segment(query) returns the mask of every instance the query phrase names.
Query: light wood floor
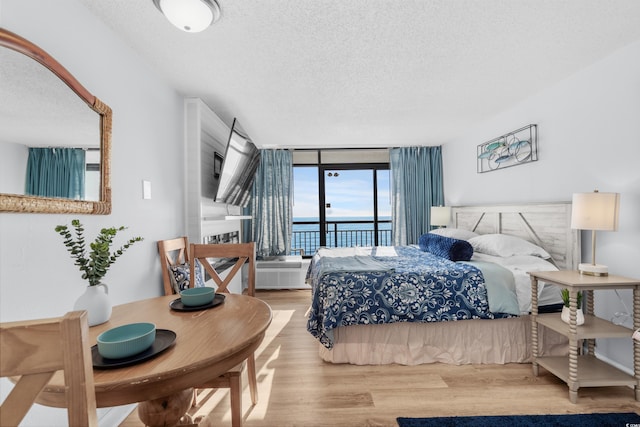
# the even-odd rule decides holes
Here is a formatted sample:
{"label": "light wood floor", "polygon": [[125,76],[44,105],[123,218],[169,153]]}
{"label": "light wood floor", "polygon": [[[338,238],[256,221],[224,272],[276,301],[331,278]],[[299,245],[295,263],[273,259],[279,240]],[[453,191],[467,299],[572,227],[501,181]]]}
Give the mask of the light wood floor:
{"label": "light wood floor", "polygon": [[[397,426],[395,419],[400,416],[415,417],[522,414],[552,414],[606,412],[640,412],[640,407],[633,397],[633,390],[627,387],[585,388],[579,390],[579,401],[576,405],[569,402],[567,385],[542,369],[540,377],[533,377],[530,364],[449,366],[441,363],[417,366],[367,366],[335,365],[322,362],[317,353],[317,342],[306,330],[305,314],[310,300],[310,291],[259,291],[257,295],[273,308],[273,321],[260,348],[256,353],[259,388],[259,403],[252,408],[248,389],[244,378],[243,410],[245,427],[300,426]],[[227,390],[215,390],[202,405],[191,412],[197,415],[208,414],[208,419],[213,426],[231,426]],[[142,427],[135,410],[120,427]]]}

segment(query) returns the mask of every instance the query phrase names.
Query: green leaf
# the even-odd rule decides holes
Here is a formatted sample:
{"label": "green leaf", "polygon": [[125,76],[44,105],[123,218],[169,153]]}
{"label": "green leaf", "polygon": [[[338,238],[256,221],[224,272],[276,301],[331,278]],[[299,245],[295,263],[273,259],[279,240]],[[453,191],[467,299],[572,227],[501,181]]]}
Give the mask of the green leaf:
{"label": "green leaf", "polygon": [[118,227],[102,228],[94,241],[89,244],[90,251],[87,256],[86,244],[84,236],[84,228],[78,219],[74,219],[70,222],[75,231],[72,233],[67,225],[57,225],[54,230],[64,238],[63,242],[74,261],[74,265],[78,266],[83,279],[88,280],[91,286],[97,285],[106,274],[109,268],[116,260],[120,256],[135,242],[143,241],[142,237],[134,237],[130,239],[121,247],[112,254],[110,252],[111,245],[118,232],[127,229],[123,226]]}

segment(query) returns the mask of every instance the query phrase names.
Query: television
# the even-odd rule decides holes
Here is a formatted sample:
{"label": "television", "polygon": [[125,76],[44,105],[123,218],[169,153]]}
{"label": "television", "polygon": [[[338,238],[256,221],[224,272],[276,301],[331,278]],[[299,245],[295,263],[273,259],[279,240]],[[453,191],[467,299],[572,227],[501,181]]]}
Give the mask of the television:
{"label": "television", "polygon": [[223,160],[223,156],[222,154],[225,148],[224,144],[214,139],[203,140],[201,147],[201,194],[203,198],[215,200],[219,184]]}
{"label": "television", "polygon": [[241,126],[236,118],[234,118],[224,156],[222,160],[218,186],[215,200],[216,202],[245,207],[249,200],[252,186],[258,166],[260,162],[260,152],[253,143]]}

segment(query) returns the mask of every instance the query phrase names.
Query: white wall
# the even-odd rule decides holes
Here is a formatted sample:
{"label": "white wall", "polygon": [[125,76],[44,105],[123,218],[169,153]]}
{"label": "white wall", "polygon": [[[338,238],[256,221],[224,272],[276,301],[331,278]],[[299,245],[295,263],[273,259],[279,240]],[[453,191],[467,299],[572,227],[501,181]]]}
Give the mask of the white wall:
{"label": "white wall", "polygon": [[[443,144],[445,198],[448,205],[467,205],[491,203],[570,201],[574,192],[589,192],[595,190],[622,193],[619,232],[599,232],[597,236],[597,261],[608,266],[611,273],[640,279],[640,168],[638,164],[640,156],[640,42],[635,42],[554,86],[470,130],[461,139]],[[538,124],[539,138],[539,161],[482,174],[476,174],[476,148],[479,144],[530,123]],[[631,339],[598,340],[597,352],[630,370],[633,366]],[[595,301],[597,314],[606,318],[624,310],[624,306],[612,291],[596,293]],[[589,263],[591,235],[583,231],[582,259]],[[619,292],[628,307],[632,311],[632,291]],[[628,321],[625,326],[632,327],[632,322]]]}
{"label": "white wall", "polygon": [[[3,0],[0,4],[0,25],[34,42],[54,56],[91,92],[113,109],[112,168],[113,212],[107,216],[91,216],[0,213],[0,321],[57,316],[72,309],[75,300],[86,286],[63,245],[61,237],[54,232],[54,226],[79,218],[84,224],[92,241],[99,228],[124,225],[130,227],[115,244],[122,244],[126,236],[142,235],[146,240],[135,245],[114,264],[104,280],[110,285],[112,302],[117,304],[162,294],[161,273],[156,241],[184,234],[183,144],[183,99],[157,73],[150,65],[144,62],[108,28],[74,0]],[[142,179],[152,182],[152,200],[142,200]],[[56,425],[56,419],[48,415],[43,425]],[[101,425],[110,425],[108,421],[101,421]]]}
{"label": "white wall", "polygon": [[[113,33],[76,1],[3,0],[1,6],[0,25],[38,44],[61,62],[95,95],[113,109],[112,170],[113,210],[111,215],[57,215],[0,213],[0,259],[2,266],[0,273],[0,315],[2,320],[61,314],[70,309],[85,285],[54,228],[57,224],[70,223],[71,219],[78,218],[86,225],[87,235],[93,238],[101,227],[125,225],[129,228],[116,243],[123,243],[125,237],[140,235],[146,240],[135,245],[113,265],[105,279],[110,285],[113,302],[119,303],[161,294],[161,281],[156,241],[184,234],[183,191],[183,99]],[[142,180],[149,180],[152,184],[152,200],[142,200]],[[28,297],[30,304],[22,305],[18,302]]]}

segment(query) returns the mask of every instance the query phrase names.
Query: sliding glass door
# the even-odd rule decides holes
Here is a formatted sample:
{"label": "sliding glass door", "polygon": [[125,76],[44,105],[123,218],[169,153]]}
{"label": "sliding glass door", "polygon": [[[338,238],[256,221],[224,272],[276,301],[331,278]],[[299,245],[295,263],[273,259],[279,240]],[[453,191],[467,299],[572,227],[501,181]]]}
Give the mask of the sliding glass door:
{"label": "sliding glass door", "polygon": [[[386,219],[390,220],[390,208],[380,214],[380,209],[389,205],[379,199],[380,193],[378,184],[379,176],[382,175],[382,183],[386,182],[388,187],[388,172],[372,169],[339,169],[329,168],[324,170],[324,211],[325,215],[324,222],[325,237],[324,246],[333,247],[368,246],[376,246],[380,244],[381,236],[380,231],[386,230],[390,233],[390,223],[380,222]],[[388,197],[388,191],[382,193]]]}
{"label": "sliding glass door", "polygon": [[376,165],[359,164],[355,165],[324,165],[309,167],[294,167],[294,195],[292,248],[303,249],[306,256],[312,256],[320,246],[333,247],[368,246],[387,245],[391,244],[391,207],[389,195],[389,172],[388,165]]}

